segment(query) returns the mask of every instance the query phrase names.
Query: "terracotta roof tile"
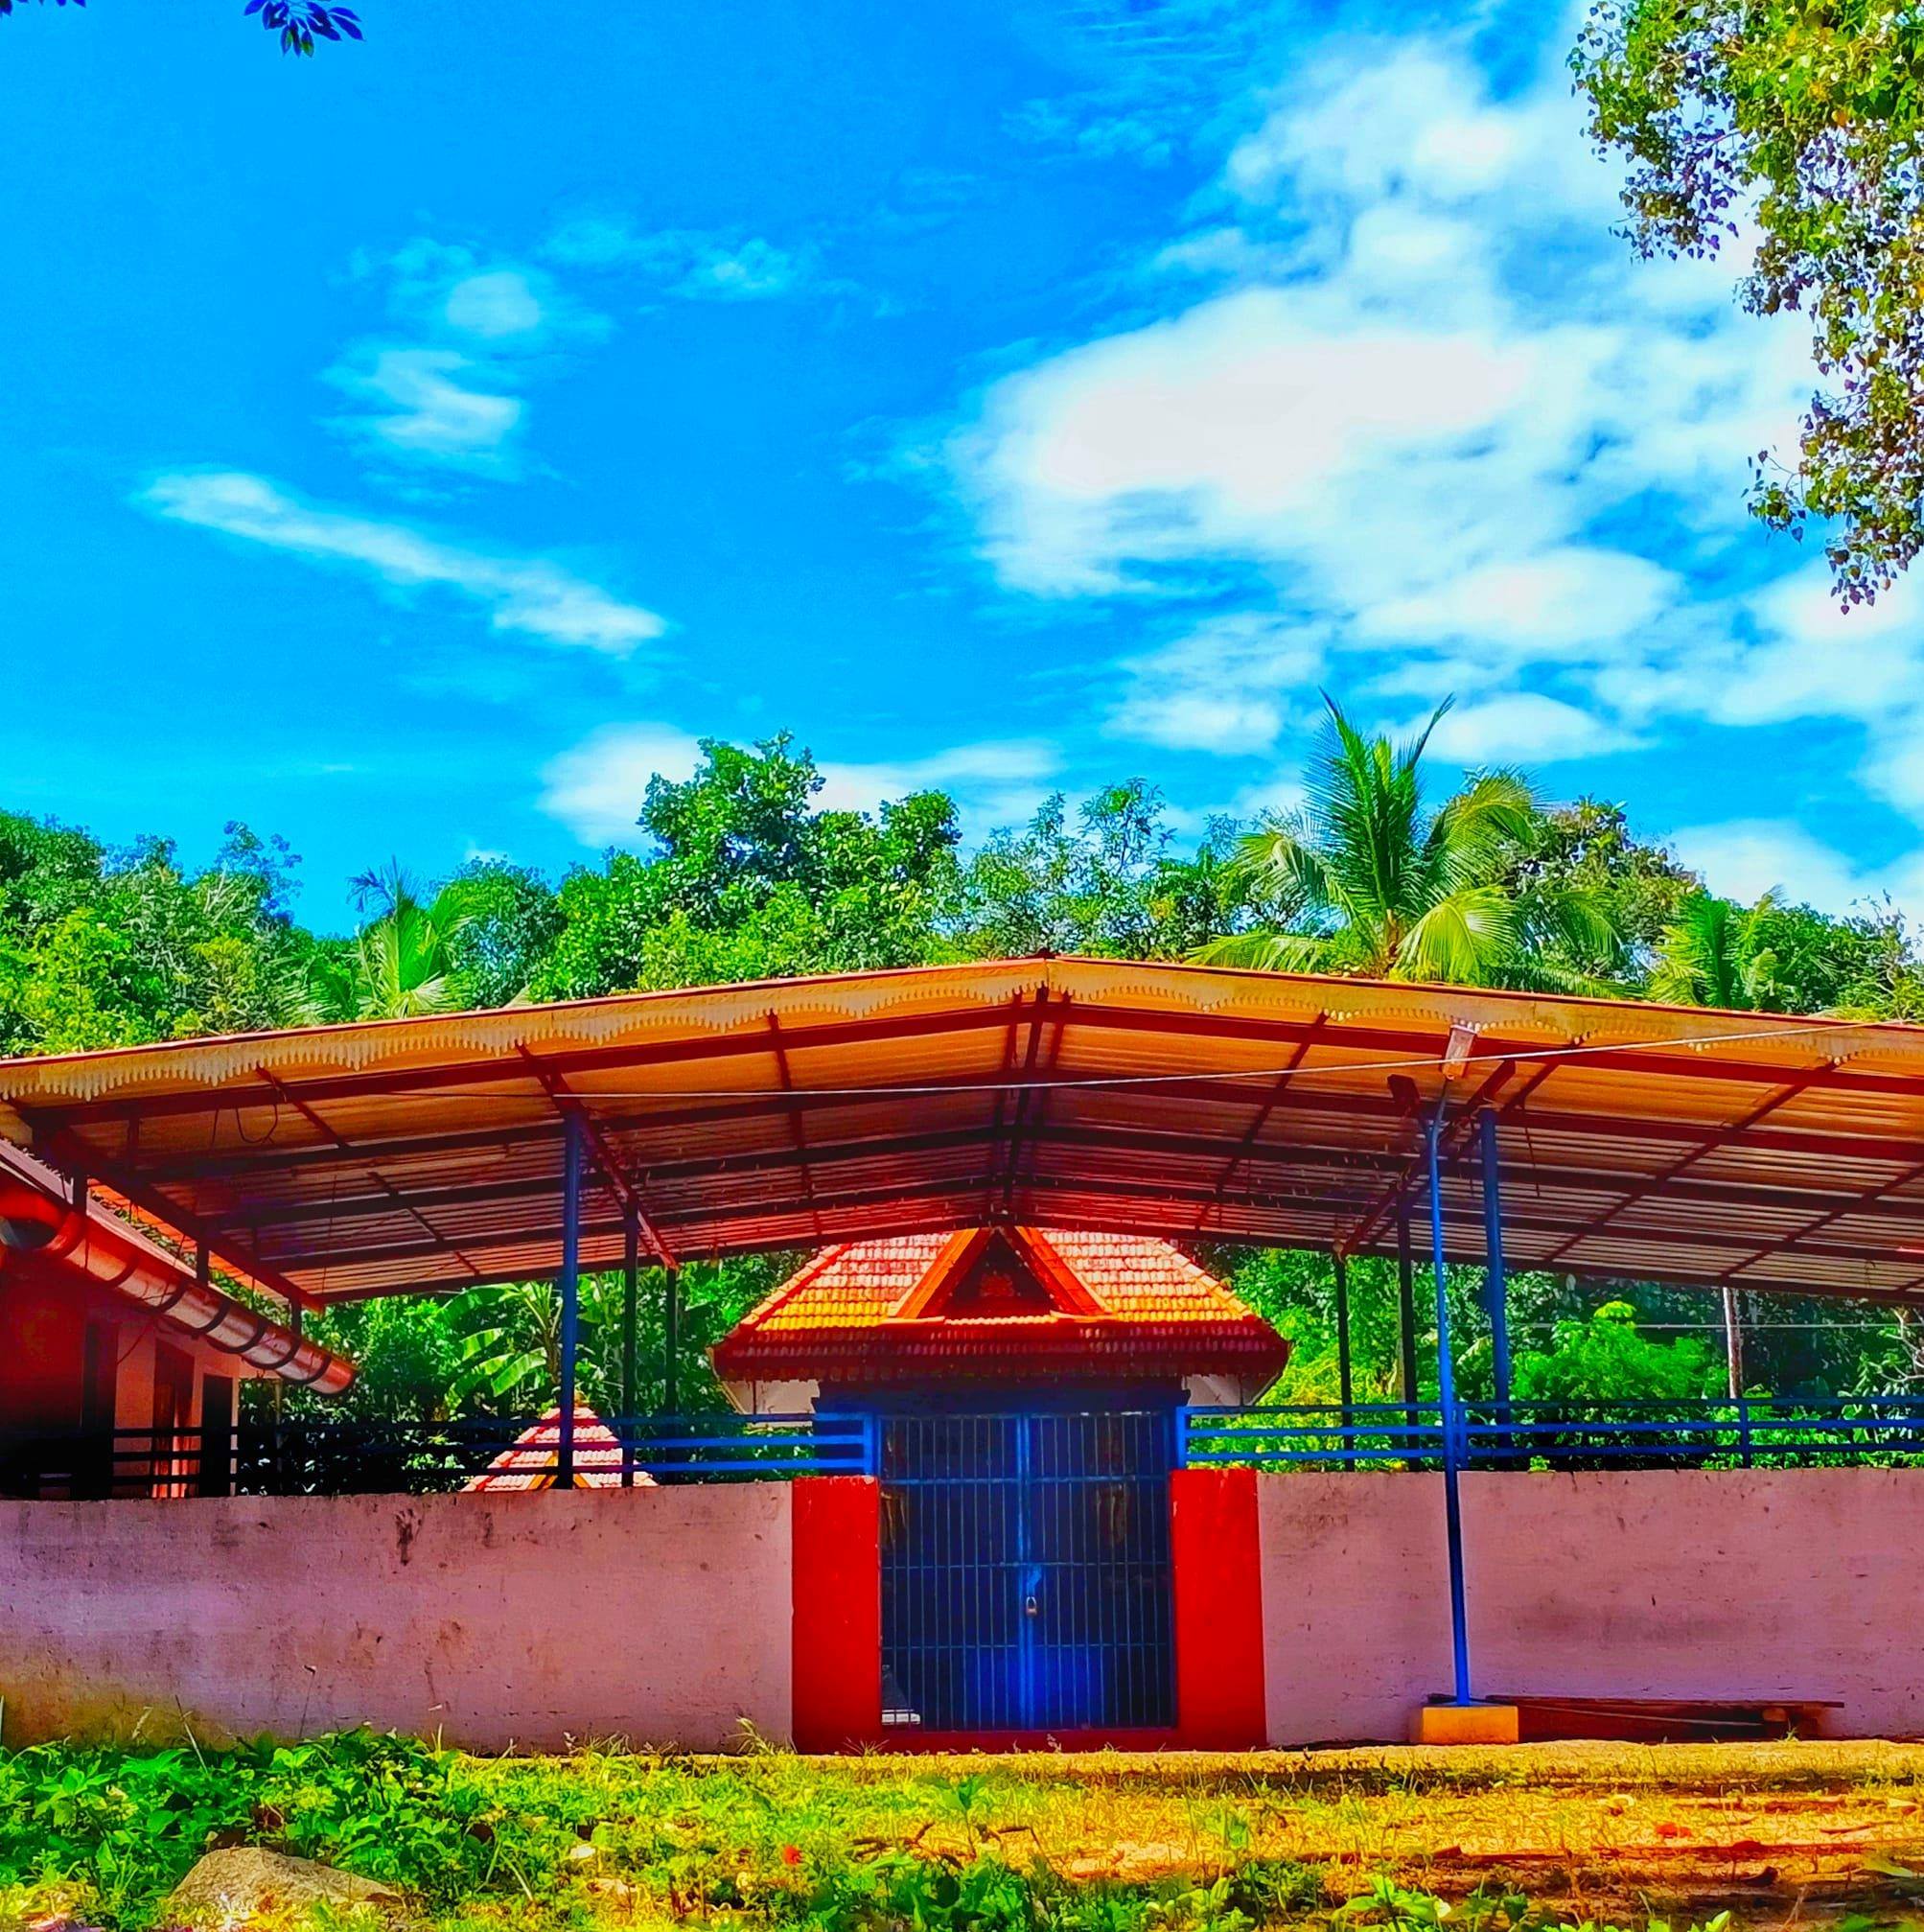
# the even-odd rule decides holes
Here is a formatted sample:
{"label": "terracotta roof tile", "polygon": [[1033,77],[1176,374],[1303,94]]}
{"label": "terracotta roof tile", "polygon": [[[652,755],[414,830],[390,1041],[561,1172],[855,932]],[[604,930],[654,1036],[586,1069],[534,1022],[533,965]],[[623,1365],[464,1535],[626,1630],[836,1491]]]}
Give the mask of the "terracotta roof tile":
{"label": "terracotta roof tile", "polygon": [[919,1235],[835,1245],[821,1252],[739,1323],[715,1350],[716,1368],[729,1380],[991,1377],[1073,1373],[1112,1376],[1211,1374],[1272,1378],[1287,1362],[1287,1346],[1271,1326],[1177,1247],[1157,1238],[1018,1227],[1006,1236],[1055,1301],[1055,1312],[945,1316],[941,1282],[931,1274],[960,1275],[982,1247],[984,1233]]}
{"label": "terracotta roof tile", "polygon": [[[558,1406],[526,1430],[483,1471],[464,1483],[462,1493],[516,1493],[546,1490],[553,1485],[562,1412]],[[621,1442],[589,1405],[576,1404],[574,1440],[574,1486],[584,1488],[613,1488],[621,1487]],[[653,1486],[653,1478],[637,1468],[633,1478],[635,1486]]]}

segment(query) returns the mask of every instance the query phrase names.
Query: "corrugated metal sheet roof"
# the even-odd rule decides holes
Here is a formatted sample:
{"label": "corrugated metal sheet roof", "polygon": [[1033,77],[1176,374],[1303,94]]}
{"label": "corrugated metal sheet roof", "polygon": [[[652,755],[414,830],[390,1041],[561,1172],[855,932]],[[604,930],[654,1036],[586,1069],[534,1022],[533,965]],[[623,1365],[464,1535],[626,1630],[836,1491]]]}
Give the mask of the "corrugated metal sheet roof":
{"label": "corrugated metal sheet roof", "polygon": [[[687,1258],[1007,1224],[1385,1251],[1419,1165],[1421,1117],[1447,1092],[1445,1233],[1451,1255],[1480,1257],[1483,1219],[1471,1117],[1495,1110],[1514,1266],[1924,1300],[1924,1029],[1495,991],[1079,959],[1034,959],[777,982],[0,1062],[0,1131],[116,1191],[260,1281],[321,1301],[552,1273],[558,1258],[563,1113],[576,1108],[592,1123],[594,1169],[585,1206],[584,1260],[605,1267],[621,1255],[626,1189],[637,1195],[663,1247]],[[1444,1053],[1454,1030],[1470,1048],[1448,1084]]]}

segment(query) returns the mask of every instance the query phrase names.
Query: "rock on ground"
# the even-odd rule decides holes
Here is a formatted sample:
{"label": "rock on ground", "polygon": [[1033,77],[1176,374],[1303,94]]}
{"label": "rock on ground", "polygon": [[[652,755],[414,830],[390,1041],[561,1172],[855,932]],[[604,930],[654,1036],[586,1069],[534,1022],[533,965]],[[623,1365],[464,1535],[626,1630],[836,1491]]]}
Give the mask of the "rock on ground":
{"label": "rock on ground", "polygon": [[159,1909],[161,1922],[235,1924],[265,1913],[296,1914],[313,1904],[395,1906],[402,1902],[399,1893],[377,1882],[313,1861],[258,1847],[242,1847],[213,1851],[199,1859]]}

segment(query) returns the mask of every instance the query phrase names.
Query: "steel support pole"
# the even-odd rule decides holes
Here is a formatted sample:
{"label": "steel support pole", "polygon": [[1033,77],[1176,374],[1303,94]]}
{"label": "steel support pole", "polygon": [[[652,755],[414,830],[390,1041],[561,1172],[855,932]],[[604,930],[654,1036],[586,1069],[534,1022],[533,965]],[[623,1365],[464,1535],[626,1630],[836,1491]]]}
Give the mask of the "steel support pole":
{"label": "steel support pole", "polygon": [[[1400,1381],[1407,1429],[1413,1432],[1420,1426],[1420,1400],[1411,1233],[1407,1201],[1400,1201],[1397,1210],[1397,1247],[1399,1314]],[[1418,1446],[1413,1435],[1409,1439],[1408,1461],[1413,1468],[1419,1462]]]}
{"label": "steel support pole", "polygon": [[1504,1449],[1511,1447],[1507,1436],[1512,1397],[1512,1360],[1507,1309],[1507,1278],[1503,1246],[1500,1169],[1496,1115],[1494,1108],[1483,1107],[1479,1119],[1486,1262],[1486,1307],[1492,1331],[1494,1385],[1498,1426],[1505,1432]]}
{"label": "steel support pole", "polygon": [[1499,1155],[1496,1113],[1487,1106],[1480,1114],[1479,1123],[1486,1245],[1486,1298],[1492,1332],[1495,1392],[1498,1403],[1509,1404],[1512,1392],[1512,1364],[1507,1315],[1507,1278],[1503,1245]]}
{"label": "steel support pole", "polygon": [[570,1109],[566,1122],[564,1139],[563,1232],[560,1278],[559,1417],[555,1487],[573,1488],[575,1465],[575,1417],[579,1327],[579,1250],[585,1132],[579,1115]]}
{"label": "steel support pole", "polygon": [[639,1227],[639,1216],[631,1204],[624,1217],[623,1292],[621,1344],[620,1438],[622,1446],[621,1486],[633,1487],[635,1470],[634,1432],[637,1410],[636,1385],[637,1376]]}
{"label": "steel support pole", "polygon": [[[1341,1427],[1346,1432],[1353,1425],[1354,1387],[1348,1270],[1346,1258],[1340,1251],[1333,1250],[1332,1257],[1336,1323]],[[1343,1461],[1353,1464],[1355,1457],[1355,1441],[1346,1434],[1342,1438]]]}
{"label": "steel support pole", "polygon": [[1427,1173],[1437,1328],[1439,1401],[1442,1412],[1443,1467],[1452,1642],[1453,1701],[1460,1705],[1472,1702],[1467,1619],[1459,1473],[1461,1458],[1461,1415],[1456,1403],[1449,1316],[1442,1195],[1440,1140],[1447,1102],[1440,1097],[1426,1129]]}

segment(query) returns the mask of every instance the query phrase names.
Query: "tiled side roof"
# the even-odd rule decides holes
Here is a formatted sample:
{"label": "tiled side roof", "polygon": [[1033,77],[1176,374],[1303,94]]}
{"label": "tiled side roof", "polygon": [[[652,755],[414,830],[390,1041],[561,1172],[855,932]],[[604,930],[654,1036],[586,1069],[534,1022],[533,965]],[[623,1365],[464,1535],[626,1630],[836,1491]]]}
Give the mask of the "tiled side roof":
{"label": "tiled side roof", "polygon": [[1092,1313],[1064,1311],[1036,1317],[944,1319],[939,1295],[927,1315],[904,1319],[902,1304],[922,1305],[917,1292],[938,1266],[952,1263],[971,1235],[931,1234],[837,1245],[823,1251],[740,1323],[714,1352],[717,1371],[733,1380],[1023,1374],[1157,1375],[1280,1372],[1288,1351],[1275,1330],[1179,1249],[1158,1239],[1122,1235],[1023,1228],[1009,1237],[1046,1284],[1056,1270],[1073,1276]]}
{"label": "tiled side roof", "polygon": [[[486,1470],[465,1482],[462,1493],[510,1493],[543,1491],[553,1486],[562,1413],[558,1406],[521,1434],[513,1445],[502,1451]],[[621,1442],[590,1406],[579,1404],[575,1407],[574,1455],[574,1484],[585,1489],[621,1487]],[[653,1478],[637,1469],[633,1476],[635,1486],[652,1486]]]}

